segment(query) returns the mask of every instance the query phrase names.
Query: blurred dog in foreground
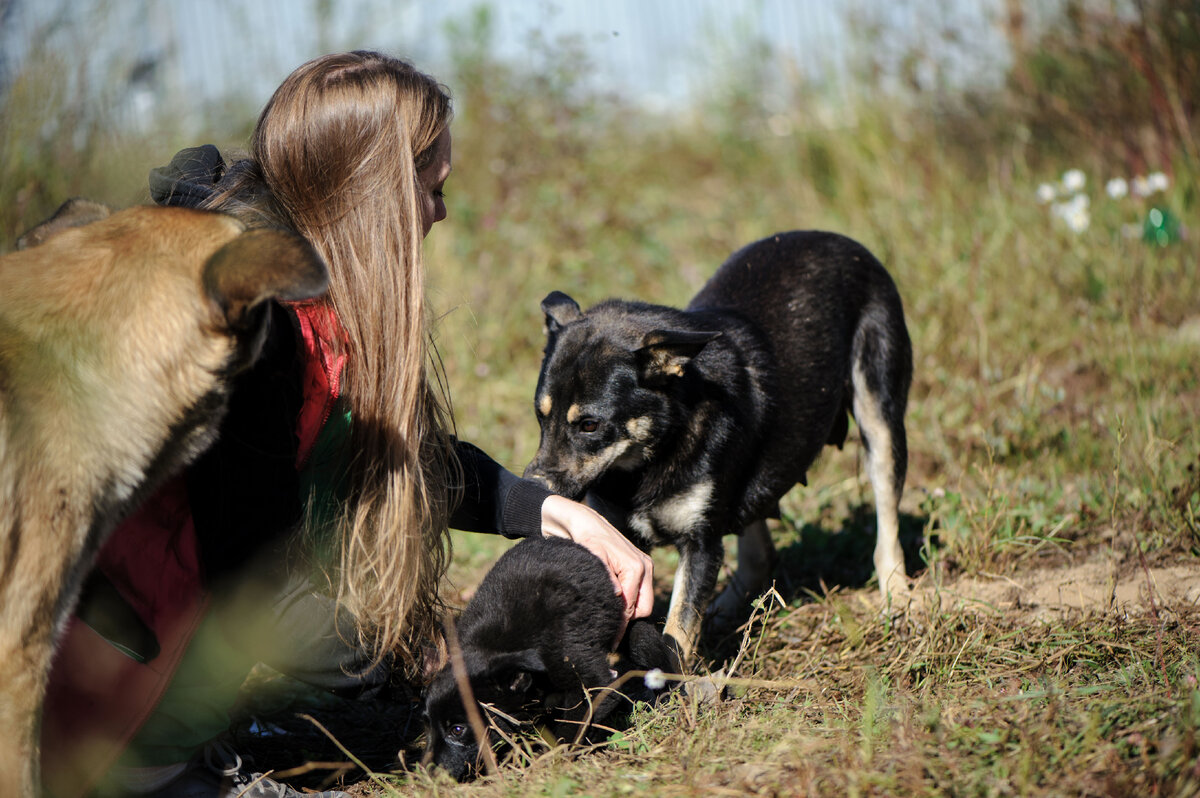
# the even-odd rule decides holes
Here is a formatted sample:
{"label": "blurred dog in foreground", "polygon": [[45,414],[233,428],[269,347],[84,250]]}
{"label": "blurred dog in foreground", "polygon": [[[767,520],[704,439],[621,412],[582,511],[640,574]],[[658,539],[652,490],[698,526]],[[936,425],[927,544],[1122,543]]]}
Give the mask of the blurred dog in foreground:
{"label": "blurred dog in foreground", "polygon": [[110,530],[146,495],[211,444],[224,411],[231,379],[256,359],[267,329],[267,299],[300,300],[323,294],[329,277],[322,261],[302,238],[282,231],[248,231],[230,216],[190,209],[141,207],[115,212],[84,200],[71,200],[49,220],[20,238],[17,251],[0,257],[0,741],[0,796],[33,796],[38,793],[36,728],[55,643],[73,608],[83,577]]}
{"label": "blurred dog in foreground", "polygon": [[639,700],[653,701],[659,691],[646,687],[640,677],[624,675],[630,670],[673,669],[671,654],[657,629],[645,619],[631,622],[615,655],[610,654],[623,618],[622,604],[604,564],[583,546],[562,538],[529,538],[507,551],[488,573],[456,623],[463,673],[456,674],[452,661],[434,677],[426,696],[428,742],[425,759],[463,781],[477,769],[481,749],[459,681],[464,676],[481,711],[476,715],[481,725],[493,727],[487,734],[489,746],[526,726],[543,726],[561,740],[583,739],[590,728],[605,731]]}
{"label": "blurred dog in foreground", "polygon": [[586,500],[643,546],[673,544],[680,551],[665,631],[685,663],[693,655],[723,559],[723,535],[740,533],[737,573],[711,610],[717,617],[737,616],[748,600],[769,586],[776,553],[763,519],[778,516],[778,500],[797,483],[805,483],[807,470],[826,444],[843,445],[852,413],[868,453],[868,472],[875,496],[878,524],[874,562],[885,601],[907,589],[903,555],[898,539],[898,506],[905,479],[907,456],[904,416],[912,370],[911,346],[896,285],[879,261],[859,243],[830,232],[798,231],[772,235],[733,254],[684,310],[610,299],[584,312],[568,295],[553,291],[543,302],[547,340],[534,403],[541,430],[540,448],[524,473],[567,497]]}

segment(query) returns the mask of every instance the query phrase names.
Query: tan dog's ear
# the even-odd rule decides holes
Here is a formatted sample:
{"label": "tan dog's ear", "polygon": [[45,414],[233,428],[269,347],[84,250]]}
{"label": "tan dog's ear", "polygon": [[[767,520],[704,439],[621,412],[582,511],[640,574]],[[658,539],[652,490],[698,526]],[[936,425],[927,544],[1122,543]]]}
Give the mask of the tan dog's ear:
{"label": "tan dog's ear", "polygon": [[66,229],[83,226],[107,217],[111,212],[107,206],[84,198],[77,197],[68,200],[61,205],[52,216],[19,237],[16,242],[16,250],[23,250],[41,244],[56,233]]}
{"label": "tan dog's ear", "polygon": [[315,298],[324,293],[328,285],[328,273],[324,261],[304,238],[288,231],[273,229],[257,229],[241,234],[218,250],[205,265],[203,280],[206,291],[222,310],[229,325],[234,328],[246,326],[248,311],[269,298],[291,301]]}

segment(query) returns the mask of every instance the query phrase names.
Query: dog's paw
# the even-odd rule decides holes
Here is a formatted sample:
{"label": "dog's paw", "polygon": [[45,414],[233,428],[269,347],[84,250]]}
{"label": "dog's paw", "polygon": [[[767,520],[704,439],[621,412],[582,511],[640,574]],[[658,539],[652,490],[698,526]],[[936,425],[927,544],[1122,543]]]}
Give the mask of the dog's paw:
{"label": "dog's paw", "polygon": [[879,614],[893,632],[903,638],[920,629],[917,617],[921,613],[913,611],[919,609],[919,598],[911,581],[904,578],[891,580],[887,589],[881,588],[877,596]]}

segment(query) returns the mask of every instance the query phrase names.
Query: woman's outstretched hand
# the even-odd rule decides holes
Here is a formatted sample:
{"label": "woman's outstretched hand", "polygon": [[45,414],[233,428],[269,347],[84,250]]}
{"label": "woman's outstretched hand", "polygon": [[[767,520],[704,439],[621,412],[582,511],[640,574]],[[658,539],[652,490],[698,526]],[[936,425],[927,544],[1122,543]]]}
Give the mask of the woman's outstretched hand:
{"label": "woman's outstretched hand", "polygon": [[581,544],[601,559],[608,568],[625,606],[625,625],[632,619],[650,616],[653,609],[654,598],[652,561],[646,553],[640,550],[592,508],[557,495],[552,495],[543,502],[541,510],[543,535],[567,538]]}

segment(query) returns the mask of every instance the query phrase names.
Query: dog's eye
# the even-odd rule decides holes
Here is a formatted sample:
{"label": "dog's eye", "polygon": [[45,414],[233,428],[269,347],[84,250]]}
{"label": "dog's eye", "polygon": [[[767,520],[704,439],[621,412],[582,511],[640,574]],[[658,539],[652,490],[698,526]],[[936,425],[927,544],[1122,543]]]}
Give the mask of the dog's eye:
{"label": "dog's eye", "polygon": [[460,739],[467,733],[467,726],[463,724],[455,724],[447,727],[447,736],[453,739]]}
{"label": "dog's eye", "polygon": [[588,433],[594,433],[600,428],[600,421],[591,417],[580,420],[578,426],[581,432]]}

